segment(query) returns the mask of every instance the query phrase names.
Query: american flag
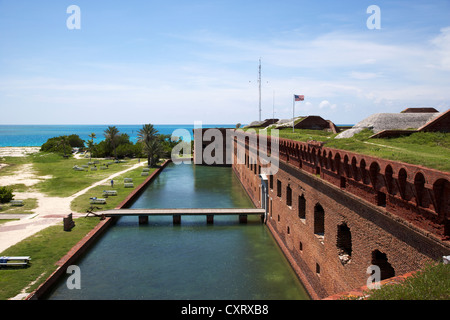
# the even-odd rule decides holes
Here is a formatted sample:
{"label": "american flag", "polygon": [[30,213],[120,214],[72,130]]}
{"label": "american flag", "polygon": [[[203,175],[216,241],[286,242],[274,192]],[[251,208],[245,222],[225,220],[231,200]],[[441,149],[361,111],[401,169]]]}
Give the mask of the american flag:
{"label": "american flag", "polygon": [[294,95],[295,101],[304,101],[304,95]]}

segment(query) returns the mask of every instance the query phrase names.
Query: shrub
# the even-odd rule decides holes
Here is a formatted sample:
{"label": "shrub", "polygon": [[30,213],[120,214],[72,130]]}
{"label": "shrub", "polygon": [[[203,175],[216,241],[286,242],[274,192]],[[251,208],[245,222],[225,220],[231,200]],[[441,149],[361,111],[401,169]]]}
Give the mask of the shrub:
{"label": "shrub", "polygon": [[72,148],[76,147],[80,148],[84,148],[84,142],[77,134],[71,134],[73,135],[55,137],[48,139],[41,147],[41,151],[48,152],[60,152],[66,154],[71,154]]}
{"label": "shrub", "polygon": [[14,199],[13,191],[11,187],[3,186],[1,187],[0,188],[0,203],[7,203]]}

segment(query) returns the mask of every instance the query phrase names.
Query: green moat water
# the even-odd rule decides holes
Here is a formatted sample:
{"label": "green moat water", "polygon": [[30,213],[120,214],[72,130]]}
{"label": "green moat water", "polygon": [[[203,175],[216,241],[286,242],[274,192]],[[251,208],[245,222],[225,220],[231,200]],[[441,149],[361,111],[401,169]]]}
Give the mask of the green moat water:
{"label": "green moat water", "polygon": [[[223,300],[244,299],[276,299],[280,300],[297,299],[309,299],[307,294],[267,229],[256,216],[248,216],[248,224],[240,224],[235,216],[214,217],[214,225],[206,225],[206,217],[183,216],[181,225],[172,225],[172,217],[157,216],[149,218],[149,225],[139,225],[137,217],[121,217],[101,238],[78,263],[81,275],[81,289],[68,289],[66,283],[68,275],[64,277],[51,293],[47,299],[148,299],[181,300],[218,299]],[[248,208],[254,206],[230,168],[169,164],[133,204],[131,208]]]}

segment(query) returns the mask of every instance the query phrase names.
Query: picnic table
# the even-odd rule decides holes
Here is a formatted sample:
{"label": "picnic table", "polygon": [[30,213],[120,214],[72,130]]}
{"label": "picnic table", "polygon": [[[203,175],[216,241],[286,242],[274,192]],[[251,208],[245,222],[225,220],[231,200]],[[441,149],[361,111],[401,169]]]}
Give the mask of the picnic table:
{"label": "picnic table", "polygon": [[24,204],[23,200],[12,200],[9,202],[11,206],[23,206]]}
{"label": "picnic table", "polygon": [[106,204],[106,199],[102,198],[98,198],[95,197],[91,198],[90,199],[90,203],[93,204]]}
{"label": "picnic table", "polygon": [[0,266],[27,266],[29,262],[32,259],[28,256],[3,256],[1,257],[0,258]]}

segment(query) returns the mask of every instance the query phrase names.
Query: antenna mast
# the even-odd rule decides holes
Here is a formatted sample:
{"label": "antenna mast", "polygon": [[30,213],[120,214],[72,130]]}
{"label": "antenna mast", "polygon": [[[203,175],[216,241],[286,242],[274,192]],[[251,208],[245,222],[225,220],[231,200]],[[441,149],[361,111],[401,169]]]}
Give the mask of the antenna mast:
{"label": "antenna mast", "polygon": [[259,76],[258,80],[259,86],[259,121],[261,121],[261,57],[259,60]]}

